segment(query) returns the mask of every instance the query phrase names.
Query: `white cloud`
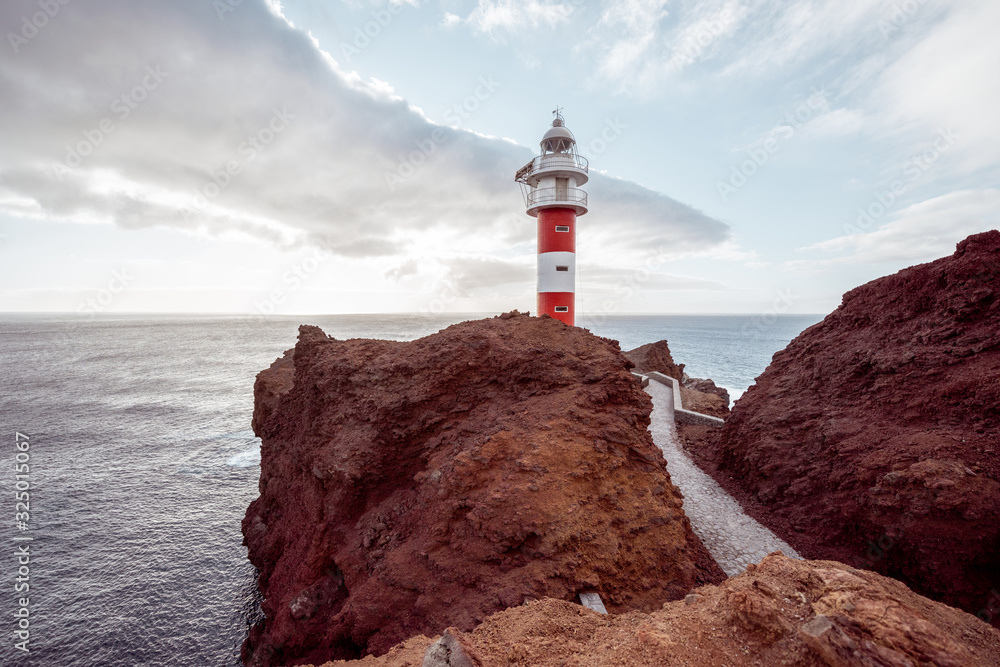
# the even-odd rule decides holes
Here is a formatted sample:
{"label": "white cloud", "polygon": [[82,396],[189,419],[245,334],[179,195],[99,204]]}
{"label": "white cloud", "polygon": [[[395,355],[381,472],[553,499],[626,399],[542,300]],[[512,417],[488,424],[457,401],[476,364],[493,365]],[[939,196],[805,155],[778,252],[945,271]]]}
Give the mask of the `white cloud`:
{"label": "white cloud", "polygon": [[[529,148],[432,123],[385,84],[344,70],[307,35],[291,27],[261,0],[245,0],[220,21],[211,3],[184,0],[147,6],[143,21],[124,21],[119,3],[95,0],[85,5],[69,4],[15,56],[8,48],[0,58],[0,211],[65,220],[112,222],[123,228],[164,226],[211,234],[238,231],[283,247],[320,243],[343,257],[369,257],[385,263],[376,275],[404,266],[421,247],[429,260],[451,261],[455,249],[496,254],[499,240],[512,244],[532,242],[532,226],[509,224],[511,215],[523,215],[523,203],[512,181],[513,172],[530,158]],[[620,229],[604,239],[610,254],[624,258],[653,242],[668,243],[680,253],[725,241],[729,227],[666,196],[631,183],[593,173],[589,186],[593,208],[586,221],[596,229]],[[18,0],[0,5],[0,25],[12,25],[37,6],[30,0]],[[76,151],[80,164],[57,178],[52,166]],[[540,9],[529,20],[545,23],[558,5],[535,3]],[[458,263],[471,284],[481,275]]]}
{"label": "white cloud", "polygon": [[552,27],[568,21],[574,10],[574,5],[566,2],[554,2],[550,0],[525,0],[518,2],[514,0],[479,0],[477,7],[470,14],[466,20],[474,29],[486,33],[491,33],[495,30],[513,31],[526,28]]}
{"label": "white cloud", "polygon": [[896,217],[873,231],[842,236],[799,249],[800,252],[840,253],[840,257],[812,260],[796,260],[785,264],[786,268],[814,270],[819,268],[845,264],[901,264],[926,262],[951,253],[958,242],[970,235],[1000,227],[1000,189],[957,191],[912,205],[900,211]]}
{"label": "white cloud", "polygon": [[748,14],[747,6],[737,0],[716,0],[712,2],[685,2],[671,15],[666,0],[628,0],[606,3],[599,20],[588,32],[587,37],[577,49],[577,53],[595,53],[598,64],[597,77],[604,82],[612,84],[619,92],[640,96],[656,93],[665,80],[694,64],[713,57],[719,50],[719,46],[734,34]]}
{"label": "white cloud", "polygon": [[1000,106],[1000,43],[995,34],[1000,22],[1000,4],[994,0],[965,0],[955,4],[944,19],[930,28],[927,35],[883,71],[872,89],[870,104],[882,113],[884,127],[905,129],[918,136],[941,126],[954,127],[963,140],[959,148],[964,164],[960,166],[966,173],[986,167],[996,173],[1000,160],[1000,135],[997,131],[997,110]]}

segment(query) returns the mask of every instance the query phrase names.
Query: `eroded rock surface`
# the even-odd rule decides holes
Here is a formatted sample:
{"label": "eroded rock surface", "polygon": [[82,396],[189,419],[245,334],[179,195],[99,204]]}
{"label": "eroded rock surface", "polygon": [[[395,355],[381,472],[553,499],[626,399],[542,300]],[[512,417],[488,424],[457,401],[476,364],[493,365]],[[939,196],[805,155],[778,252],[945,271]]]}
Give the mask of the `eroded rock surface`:
{"label": "eroded rock surface", "polygon": [[[693,533],[659,451],[647,431],[651,406],[615,343],[553,320],[513,314],[460,324],[414,342],[330,339],[316,327],[301,326],[297,347],[257,376],[253,427],[263,441],[259,498],[250,505],[242,527],[251,560],[259,569],[266,621],[253,628],[242,655],[249,665],[291,665],[382,653],[413,636],[468,632],[493,612],[544,597],[572,601],[581,590],[597,590],[610,611],[652,610],[702,584],[725,578]],[[448,659],[453,650],[442,645],[435,660]]]}
{"label": "eroded rock surface", "polygon": [[[915,594],[898,581],[831,561],[799,561],[774,553],[721,585],[701,587],[682,600],[667,603],[659,611],[606,616],[567,602],[545,599],[493,615],[471,633],[453,633],[452,642],[461,642],[463,657],[482,667],[517,665],[544,667],[569,666],[761,667],[776,665],[807,667],[990,667],[1000,664],[1000,632],[970,615]],[[360,667],[400,667],[420,665],[435,640],[417,636],[381,657],[350,663],[334,663],[325,667],[356,664]]]}
{"label": "eroded rock surface", "polygon": [[684,372],[685,364],[675,364],[666,339],[655,342],[643,345],[635,349],[624,352],[625,356],[635,364],[635,372],[643,373],[658,372],[678,380],[681,386],[681,399],[685,409],[725,419],[729,414],[730,399],[728,391],[715,385],[711,379],[691,378]]}
{"label": "eroded rock surface", "polygon": [[[720,400],[707,408],[712,411],[706,413],[722,418],[726,418],[730,411],[731,398],[728,392],[725,388],[717,386],[712,379],[694,378],[686,376],[681,385],[686,389],[691,390],[703,394],[715,395]],[[692,410],[704,412],[704,410],[696,410],[692,406]]]}
{"label": "eroded rock surface", "polygon": [[649,343],[623,353],[635,364],[635,371],[641,373],[658,372],[681,381],[684,376],[684,364],[676,364],[672,357],[667,340],[662,340],[653,343]]}
{"label": "eroded rock surface", "polygon": [[807,557],[833,559],[895,576],[926,596],[997,620],[992,598],[1000,586],[1000,458],[997,454],[1000,416],[1000,232],[992,231],[961,241],[954,255],[873,281],[846,294],[839,309],[792,341],[737,403],[721,434],[704,429],[680,429],[690,451],[753,515]]}

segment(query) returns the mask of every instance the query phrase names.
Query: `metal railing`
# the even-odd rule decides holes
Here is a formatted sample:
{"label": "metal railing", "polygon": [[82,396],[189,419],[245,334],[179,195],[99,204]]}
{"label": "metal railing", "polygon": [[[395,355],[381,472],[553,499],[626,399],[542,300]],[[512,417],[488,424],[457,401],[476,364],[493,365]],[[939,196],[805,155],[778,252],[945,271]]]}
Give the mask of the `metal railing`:
{"label": "metal railing", "polygon": [[526,199],[528,208],[535,206],[552,203],[560,203],[564,202],[573,204],[577,204],[587,207],[588,201],[587,193],[581,189],[575,188],[562,188],[551,187],[530,190],[527,194]]}
{"label": "metal railing", "polygon": [[562,168],[587,172],[589,167],[589,161],[585,158],[579,155],[571,153],[553,153],[534,157],[532,161],[531,172],[543,170],[556,169]]}

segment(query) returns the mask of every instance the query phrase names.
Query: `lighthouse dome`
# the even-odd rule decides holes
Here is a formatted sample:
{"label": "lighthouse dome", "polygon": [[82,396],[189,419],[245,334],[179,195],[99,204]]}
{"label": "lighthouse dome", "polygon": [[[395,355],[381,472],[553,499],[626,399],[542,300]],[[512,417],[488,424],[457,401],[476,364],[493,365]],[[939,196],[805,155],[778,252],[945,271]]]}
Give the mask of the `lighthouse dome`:
{"label": "lighthouse dome", "polygon": [[570,151],[575,144],[575,140],[574,136],[570,130],[564,126],[561,119],[558,118],[553,121],[553,125],[544,135],[540,143],[543,152],[553,152],[558,153]]}

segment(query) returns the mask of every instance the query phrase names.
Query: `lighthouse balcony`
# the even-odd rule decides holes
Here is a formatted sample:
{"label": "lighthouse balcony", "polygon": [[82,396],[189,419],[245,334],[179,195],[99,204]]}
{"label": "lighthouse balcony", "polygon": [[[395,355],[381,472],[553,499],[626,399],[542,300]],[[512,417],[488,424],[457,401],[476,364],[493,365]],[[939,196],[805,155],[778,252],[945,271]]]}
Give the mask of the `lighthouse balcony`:
{"label": "lighthouse balcony", "polygon": [[538,211],[545,208],[553,208],[562,207],[575,209],[577,215],[584,215],[588,210],[588,197],[586,192],[578,188],[550,187],[552,188],[537,188],[529,190],[526,194],[527,215],[537,216]]}
{"label": "lighthouse balcony", "polygon": [[582,185],[588,181],[588,175],[589,163],[587,159],[575,153],[549,153],[536,157],[517,172],[515,179],[531,186],[536,186],[542,177],[573,177],[578,185]]}

